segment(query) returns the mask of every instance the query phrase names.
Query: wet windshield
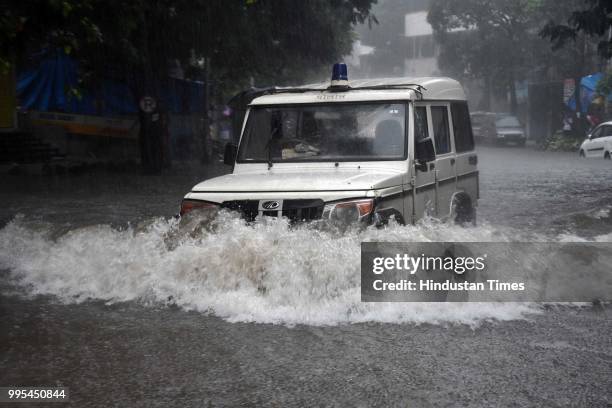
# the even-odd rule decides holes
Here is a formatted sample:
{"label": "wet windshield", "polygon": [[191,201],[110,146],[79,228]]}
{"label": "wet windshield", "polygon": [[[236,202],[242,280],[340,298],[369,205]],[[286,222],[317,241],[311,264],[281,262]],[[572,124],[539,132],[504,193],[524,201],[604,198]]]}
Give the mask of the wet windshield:
{"label": "wet windshield", "polygon": [[238,156],[238,162],[295,161],[350,161],[373,160],[400,160],[405,157],[405,105],[396,103],[371,103],[337,104],[323,105],[319,104],[283,107],[254,107],[250,112]]}
{"label": "wet windshield", "polygon": [[513,116],[506,116],[500,118],[496,120],[496,126],[499,127],[520,127],[521,125],[517,118]]}

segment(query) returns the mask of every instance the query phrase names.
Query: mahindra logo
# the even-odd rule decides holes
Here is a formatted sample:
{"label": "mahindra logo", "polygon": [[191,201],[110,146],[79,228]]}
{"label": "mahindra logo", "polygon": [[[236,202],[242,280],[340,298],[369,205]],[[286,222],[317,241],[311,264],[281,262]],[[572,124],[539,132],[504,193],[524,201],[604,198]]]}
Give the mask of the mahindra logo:
{"label": "mahindra logo", "polygon": [[262,204],[262,208],[266,210],[274,210],[279,208],[280,204],[278,201],[267,201],[263,203]]}

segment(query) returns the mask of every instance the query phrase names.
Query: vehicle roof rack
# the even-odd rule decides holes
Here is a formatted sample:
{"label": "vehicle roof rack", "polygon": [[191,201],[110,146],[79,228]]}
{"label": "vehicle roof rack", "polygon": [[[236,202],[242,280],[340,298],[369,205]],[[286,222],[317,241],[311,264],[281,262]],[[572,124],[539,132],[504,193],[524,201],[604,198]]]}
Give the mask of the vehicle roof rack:
{"label": "vehicle roof rack", "polygon": [[326,92],[324,91],[338,92],[346,92],[358,90],[393,90],[404,89],[411,90],[418,94],[421,99],[423,96],[423,92],[428,89],[419,84],[407,83],[405,84],[387,84],[351,87],[350,86],[339,88],[330,86],[326,87],[274,87],[268,88],[262,91],[261,95],[270,95],[286,93]]}

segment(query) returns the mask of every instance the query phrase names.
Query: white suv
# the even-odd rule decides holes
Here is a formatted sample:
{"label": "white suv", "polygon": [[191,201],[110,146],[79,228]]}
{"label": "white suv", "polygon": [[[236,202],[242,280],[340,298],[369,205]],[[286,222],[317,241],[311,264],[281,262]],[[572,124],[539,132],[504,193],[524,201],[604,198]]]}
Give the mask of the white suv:
{"label": "white suv", "polygon": [[579,153],[581,157],[594,157],[607,159],[611,159],[612,149],[612,121],[608,121],[597,126],[587,137],[580,147]]}
{"label": "white suv", "polygon": [[477,162],[468,107],[463,89],[457,80],[427,77],[351,81],[332,79],[332,83],[293,88],[274,88],[267,94],[253,100],[246,115],[239,145],[227,144],[224,163],[234,166],[231,174],[207,180],[193,187],[183,200],[181,208],[182,215],[194,210],[210,212],[223,208],[240,212],[245,219],[251,221],[264,216],[285,217],[293,221],[327,220],[334,221],[385,224],[391,217],[401,223],[413,223],[427,214],[443,218],[451,217],[460,223],[473,221],[479,192]]}

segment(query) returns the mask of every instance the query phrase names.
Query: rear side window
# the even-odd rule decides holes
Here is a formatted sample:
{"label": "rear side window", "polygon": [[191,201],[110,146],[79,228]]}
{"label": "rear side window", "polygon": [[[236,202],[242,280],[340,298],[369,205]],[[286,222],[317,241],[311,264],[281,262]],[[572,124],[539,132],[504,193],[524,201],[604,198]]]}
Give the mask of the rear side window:
{"label": "rear side window", "polygon": [[601,136],[604,137],[612,136],[612,126],[604,126],[603,129]]}
{"label": "rear side window", "polygon": [[443,154],[451,152],[450,139],[450,135],[447,110],[446,106],[431,106],[431,113],[435,141],[436,154]]}
{"label": "rear side window", "polygon": [[455,142],[455,148],[457,153],[462,152],[474,150],[474,141],[467,103],[463,102],[453,102],[451,105],[451,111]]}

